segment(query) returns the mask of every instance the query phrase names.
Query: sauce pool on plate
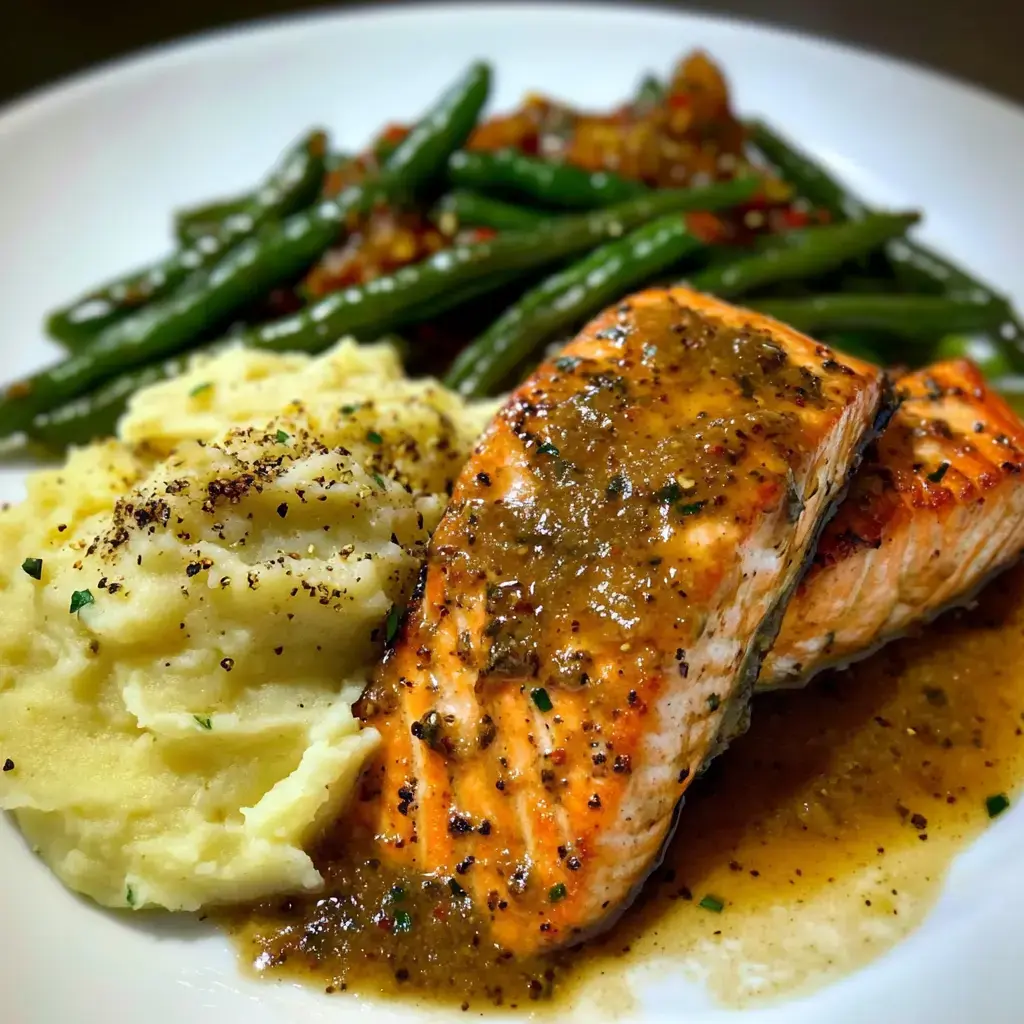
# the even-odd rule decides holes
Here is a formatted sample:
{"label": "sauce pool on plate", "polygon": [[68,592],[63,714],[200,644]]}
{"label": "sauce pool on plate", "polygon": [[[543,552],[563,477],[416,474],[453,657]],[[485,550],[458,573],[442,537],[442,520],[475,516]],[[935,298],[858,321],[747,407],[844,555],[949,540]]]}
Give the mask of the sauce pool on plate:
{"label": "sauce pool on plate", "polygon": [[760,696],[754,703],[752,726],[690,791],[667,856],[634,905],[605,936],[582,947],[544,958],[512,960],[490,945],[459,885],[405,879],[373,858],[368,839],[352,841],[339,853],[328,837],[315,859],[328,881],[324,893],[268,903],[223,916],[245,961],[268,978],[304,978],[329,990],[396,995],[480,1010],[494,1004],[512,1008],[545,1001],[556,1011],[585,990],[607,1010],[627,1007],[622,972],[651,967],[699,977],[724,1003],[741,1004],[813,988],[855,968],[889,948],[922,920],[935,898],[952,858],[999,813],[1024,772],[1024,594],[1024,567],[1018,567],[991,583],[974,609],[949,613],[920,635],[895,643],[847,672],[826,674],[806,689]]}

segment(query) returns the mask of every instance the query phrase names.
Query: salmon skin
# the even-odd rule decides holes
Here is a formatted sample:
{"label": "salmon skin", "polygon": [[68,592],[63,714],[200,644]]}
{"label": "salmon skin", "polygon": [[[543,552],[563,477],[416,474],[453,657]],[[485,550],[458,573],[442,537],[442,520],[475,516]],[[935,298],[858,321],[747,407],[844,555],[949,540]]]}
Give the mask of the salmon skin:
{"label": "salmon skin", "polygon": [[466,893],[500,948],[526,955],[575,942],[611,921],[658,861],[677,803],[698,771],[744,723],[759,664],[778,627],[779,615],[887,399],[889,388],[879,369],[841,355],[772,320],[682,288],[646,290],[600,316],[515,391],[474,449],[431,542],[421,589],[358,712],[383,735],[378,756],[363,776],[359,809],[384,857]]}
{"label": "salmon skin", "polygon": [[1024,545],[1024,424],[999,396],[988,389],[980,371],[965,359],[940,363],[899,379],[896,389],[903,402],[886,431],[869,451],[851,486],[849,495],[823,533],[814,561],[789,606],[778,639],[765,661],[759,687],[798,686],[824,668],[844,665],[870,654],[882,644],[956,603],[968,601],[984,581],[1018,557]]}

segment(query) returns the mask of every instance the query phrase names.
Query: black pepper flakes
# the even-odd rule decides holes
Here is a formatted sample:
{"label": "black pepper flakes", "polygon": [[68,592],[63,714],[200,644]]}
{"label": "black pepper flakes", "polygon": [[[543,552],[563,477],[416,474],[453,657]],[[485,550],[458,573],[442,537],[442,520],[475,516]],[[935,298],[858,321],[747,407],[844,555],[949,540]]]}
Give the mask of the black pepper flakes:
{"label": "black pepper flakes", "polygon": [[286,517],[288,513],[288,505],[286,502],[282,502],[277,508],[277,513],[282,519]]}
{"label": "black pepper flakes", "polygon": [[220,666],[224,671],[229,672],[233,669],[235,664],[233,659],[229,657],[225,657],[220,661]]}
{"label": "black pepper flakes", "polygon": [[12,772],[15,768],[15,762],[9,757],[4,760],[2,768],[2,772]]}
{"label": "black pepper flakes", "polygon": [[448,832],[453,836],[461,836],[474,831],[473,826],[469,819],[463,815],[454,813],[449,816],[448,823]]}

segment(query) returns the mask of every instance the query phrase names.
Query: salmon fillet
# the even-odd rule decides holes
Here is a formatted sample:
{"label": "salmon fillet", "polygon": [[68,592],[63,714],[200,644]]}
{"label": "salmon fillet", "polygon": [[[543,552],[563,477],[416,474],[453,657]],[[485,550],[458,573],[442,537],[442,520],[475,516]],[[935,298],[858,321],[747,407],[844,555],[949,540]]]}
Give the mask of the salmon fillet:
{"label": "salmon fillet", "polygon": [[598,317],[514,393],[482,437],[460,478],[432,542],[418,594],[358,712],[383,735],[378,755],[362,779],[360,809],[386,858],[466,892],[501,947],[522,955],[574,942],[612,919],[657,862],[680,798],[700,768],[744,723],[754,679],[783,607],[889,395],[879,370],[843,356],[768,318],[681,288],[644,291]]}
{"label": "salmon fillet", "polygon": [[887,430],[868,453],[839,511],[823,532],[814,561],[789,606],[778,639],[766,659],[758,685],[764,688],[800,684],[825,667],[848,664],[954,603],[969,599],[986,578],[1015,559],[1024,547],[1024,425],[1000,397],[987,388],[981,372],[966,360],[939,363],[899,379],[896,392],[904,399]]}

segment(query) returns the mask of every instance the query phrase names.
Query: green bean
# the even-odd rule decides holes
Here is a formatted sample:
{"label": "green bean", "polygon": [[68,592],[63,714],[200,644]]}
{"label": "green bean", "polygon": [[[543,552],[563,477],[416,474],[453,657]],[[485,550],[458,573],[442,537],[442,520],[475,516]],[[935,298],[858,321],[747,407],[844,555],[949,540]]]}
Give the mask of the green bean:
{"label": "green bean", "polygon": [[815,206],[825,210],[836,220],[859,219],[869,212],[865,204],[848,192],[819,164],[810,156],[797,148],[762,121],[757,119],[746,122],[752,143],[775,168],[786,182],[793,186],[796,192]]}
{"label": "green bean", "polygon": [[188,366],[189,354],[135,369],[110,380],[93,393],[81,396],[51,412],[43,413],[34,418],[27,433],[31,439],[58,450],[73,444],[83,444],[96,438],[112,435],[131,395],[142,388],[180,374]]}
{"label": "green bean", "polygon": [[443,196],[435,209],[435,220],[439,221],[446,216],[454,217],[456,224],[486,227],[501,230],[529,229],[550,218],[541,211],[514,205],[469,191],[457,190]]}
{"label": "green bean", "polygon": [[392,194],[401,199],[414,198],[442,178],[449,158],[469,137],[489,94],[491,75],[489,65],[479,62],[472,65],[463,77],[450,87],[433,109],[426,114],[388,156],[385,165],[387,175],[393,183]]}
{"label": "green bean", "polygon": [[[112,431],[130,396],[137,388],[172,375],[187,357],[171,360],[124,373],[99,389],[50,412],[36,416],[29,427],[29,435],[56,447],[83,442]],[[455,287],[438,286],[413,303],[399,298],[380,310],[380,319],[360,326],[354,318],[348,321],[347,332],[362,340],[371,340],[384,332],[412,324],[425,322],[484,295],[496,293],[522,276],[524,269],[511,269],[482,275]],[[653,218],[675,207],[689,207],[694,196],[691,191],[665,191],[625,205],[623,223],[634,224],[648,216]],[[701,205],[708,208],[742,202],[756,191],[757,181],[729,183],[728,187],[712,186],[705,190]],[[288,344],[266,332],[257,330],[241,337],[241,342],[259,347],[288,348]],[[613,236],[617,229],[613,210],[589,217],[565,218],[560,223],[599,219]],[[517,248],[527,249],[537,241],[532,234],[524,244],[521,236]],[[313,343],[304,343],[309,351],[315,351],[322,347],[322,338]],[[3,419],[3,406],[0,402],[0,425]],[[390,285],[377,285],[386,293]],[[364,289],[354,289],[358,295],[364,294]]]}
{"label": "green bean", "polygon": [[[210,286],[201,271],[220,260],[234,268],[234,274],[244,276],[250,264],[252,277],[268,290],[303,270],[333,242],[353,214],[363,212],[379,200],[410,196],[441,174],[449,153],[465,141],[486,99],[490,76],[488,66],[476,63],[449,89],[393,152],[382,180],[347,189],[339,197],[281,221],[270,220],[259,234],[261,245],[248,248],[243,241],[236,255],[219,236],[208,236],[186,252],[194,255],[178,254],[151,275],[144,296],[132,289],[130,303],[100,302],[108,319],[119,304],[115,319],[105,330],[115,330],[125,309],[169,291],[168,278],[190,291],[186,301],[158,309],[155,316],[147,316],[126,331],[131,336],[159,324],[170,334],[175,333],[165,321],[179,320],[177,347],[183,347],[196,333],[195,294]],[[211,320],[212,326],[239,309],[228,301],[231,296],[246,303],[257,296],[227,274],[215,278],[221,289],[230,282],[231,286],[207,303],[204,312],[219,318]],[[271,273],[274,256],[281,255],[281,235],[287,236],[294,259],[281,261],[281,273]],[[268,260],[261,260],[262,240],[267,240]],[[321,162],[324,156],[322,138],[317,148]],[[185,280],[185,275],[196,267],[201,268]],[[145,305],[135,316],[150,312]]]}
{"label": "green bean", "polygon": [[905,231],[920,218],[916,213],[876,214],[859,221],[806,229],[792,235],[785,247],[767,249],[726,265],[709,267],[695,275],[690,282],[692,287],[725,298],[734,297],[769,284],[811,277],[835,268],[852,258],[872,251]]}
{"label": "green bean", "polygon": [[994,343],[991,338],[983,336],[967,336],[956,334],[950,334],[941,339],[935,349],[934,358],[938,360],[965,358],[970,360],[989,378],[1009,376],[1015,372],[1015,366],[1003,348]]}
{"label": "green bean", "polygon": [[199,238],[160,262],[104,285],[72,303],[53,312],[47,320],[47,329],[52,336],[73,347],[88,343],[104,329],[177,288],[195,271],[213,264],[242,239],[252,235],[261,225],[309,205],[322,186],[326,135],[318,130],[309,133],[292,147],[238,216],[229,218],[215,231]]}
{"label": "green bean", "polygon": [[[35,416],[27,432],[30,438],[56,450],[113,434],[130,398],[137,390],[181,374],[196,352],[192,352],[128,371],[107,381],[95,391],[81,396],[49,412]],[[403,325],[429,321],[441,313],[466,304],[483,295],[496,292],[519,278],[519,273],[511,272],[482,279],[444,296],[442,302],[419,305],[401,320]],[[385,322],[365,331],[356,330],[351,333],[360,341],[384,340],[389,325]],[[202,351],[213,354],[219,346],[210,346]]]}
{"label": "green bean", "polygon": [[488,330],[461,352],[445,379],[446,385],[468,396],[483,396],[502,384],[544,341],[578,324],[630,289],[639,286],[703,246],[703,242],[689,231],[683,218],[673,213],[640,228],[625,237],[599,247],[579,262],[543,281],[503,314]]}
{"label": "green bean", "polygon": [[454,185],[484,192],[497,192],[527,198],[546,206],[574,209],[593,209],[618,203],[647,191],[644,185],[605,171],[590,172],[569,164],[560,164],[533,158],[511,149],[492,152],[460,151],[453,154],[449,161],[449,178]]}
{"label": "green bean", "polygon": [[[233,248],[213,267],[196,273],[170,297],[150,305],[102,332],[90,347],[10,387],[0,402],[0,438],[29,427],[34,417],[87,392],[114,374],[182,351],[207,332],[225,326],[242,309],[278,285],[296,277],[332,243],[351,216],[367,212],[373,204],[397,192],[414,191],[418,185],[435,176],[447,157],[446,145],[459,145],[482,106],[481,82],[487,82],[487,69],[476,64],[424,119],[430,130],[415,129],[393,154],[394,163],[380,183],[354,186],[335,197],[281,221],[268,223],[262,231]],[[441,108],[450,116],[438,117]]]}
{"label": "green bean", "polygon": [[[28,436],[54,450],[60,450],[74,444],[80,445],[96,438],[112,435],[133,394],[138,390],[180,374],[196,353],[192,352],[128,371],[107,381],[96,390],[81,396],[53,410],[34,417],[27,431]],[[403,325],[430,321],[440,313],[466,304],[483,295],[496,292],[517,279],[520,274],[513,272],[482,279],[444,296],[442,302],[423,304],[409,311],[401,319]],[[362,341],[382,340],[391,326],[385,321],[364,331],[354,330],[351,335]],[[209,346],[201,351],[213,354],[219,346]]]}
{"label": "green bean", "polygon": [[[1003,323],[996,325],[1002,344],[1011,344],[1015,352],[1014,365],[1024,365],[1024,327],[1007,298],[963,268],[927,247],[909,239],[900,239],[887,246],[887,256],[896,279],[905,290],[929,294],[946,294],[980,303],[1001,303],[1005,310]],[[865,203],[842,185],[809,155],[803,152],[763,122],[757,120],[748,123],[752,142],[798,192],[813,203],[827,210],[837,219],[860,218],[871,212]]]}
{"label": "green bean", "polygon": [[[447,295],[452,289],[492,275],[543,267],[620,235],[662,215],[692,209],[696,201],[701,210],[734,205],[755,193],[757,179],[736,180],[698,190],[657,190],[602,211],[550,220],[529,231],[506,233],[488,241],[445,249],[419,264],[367,283],[361,287],[333,293],[298,314],[253,329],[244,336],[246,344],[278,350],[319,351],[344,333],[370,328],[385,320],[393,328],[406,322],[418,304],[429,301],[444,310]],[[3,419],[0,405],[0,429]]]}
{"label": "green bean", "polygon": [[641,81],[632,102],[633,111],[642,115],[648,112],[662,103],[665,96],[665,88],[661,81],[654,75],[648,74]]}
{"label": "green bean", "polygon": [[835,294],[806,299],[767,299],[748,302],[751,307],[807,333],[842,331],[874,331],[885,332],[909,341],[929,341],[948,332],[987,331],[998,326],[1004,314],[1002,307],[996,302],[979,303],[953,297],[909,295],[857,295]]}
{"label": "green bean", "polygon": [[[34,417],[93,389],[114,374],[177,353],[214,324],[225,324],[238,310],[305,267],[323,238],[337,231],[337,204],[324,202],[307,213],[297,215],[241,245],[199,281],[102,333],[91,347],[8,388],[0,403],[0,438],[30,427]],[[543,266],[589,248],[663,214],[692,207],[695,190],[659,190],[604,211],[557,219],[529,232],[510,233],[485,242],[443,250],[423,262],[357,287],[334,293],[294,315],[254,328],[241,336],[243,343],[273,350],[319,351],[349,331],[400,327],[415,317],[417,305],[428,302],[449,309],[460,287],[489,276]],[[756,178],[707,187],[701,197],[701,208],[738,202],[756,191]],[[359,187],[345,191],[352,204],[368,202],[372,195]]]}
{"label": "green bean", "polygon": [[231,198],[217,200],[193,206],[177,211],[174,216],[174,226],[175,236],[180,243],[186,245],[192,244],[196,239],[216,231],[230,218],[243,215],[253,199],[252,192]]}
{"label": "green bean", "polygon": [[399,144],[399,140],[390,137],[385,134],[377,138],[371,147],[372,154],[378,166],[384,166]]}
{"label": "green bean", "polygon": [[[200,204],[177,211],[175,215],[175,235],[179,242],[186,245],[192,244],[202,237],[220,230],[229,219],[248,214],[249,208],[258,198],[259,192],[251,192],[233,197]],[[352,160],[351,154],[334,151],[325,154],[323,172],[324,178]],[[307,202],[300,202],[296,209],[315,201],[316,195],[312,193]]]}

